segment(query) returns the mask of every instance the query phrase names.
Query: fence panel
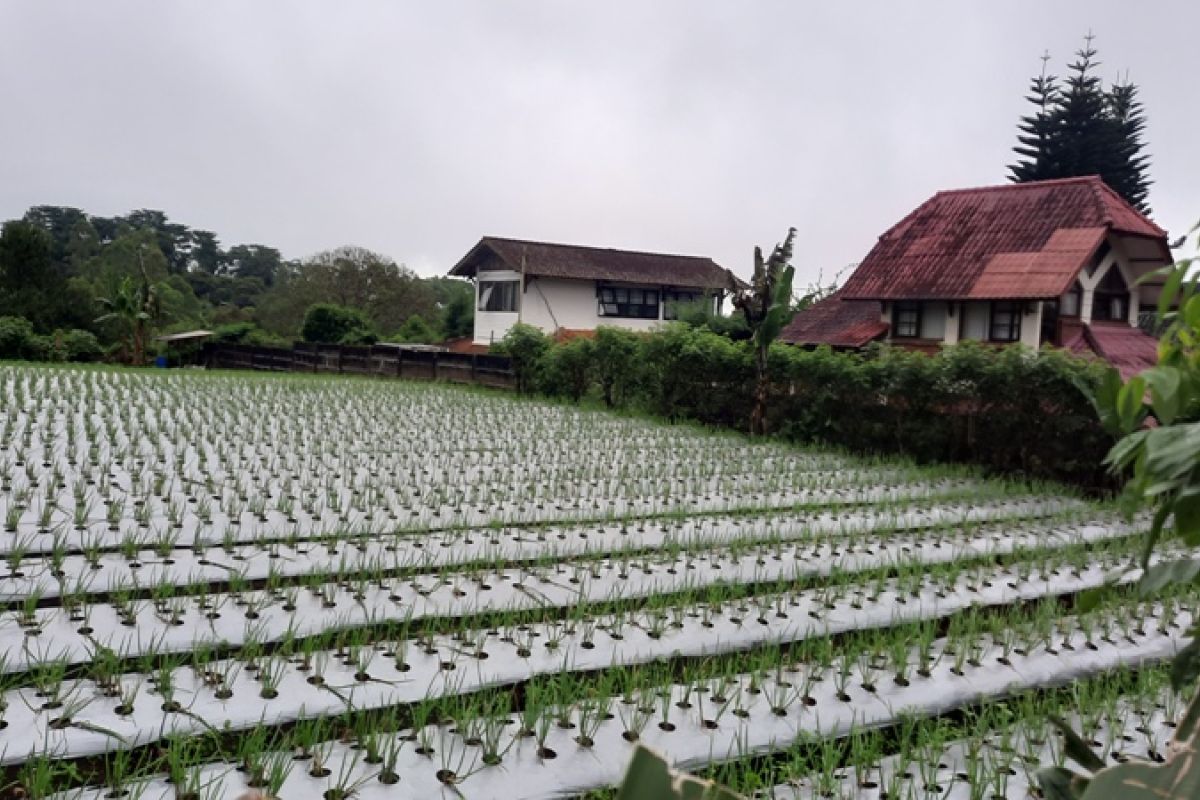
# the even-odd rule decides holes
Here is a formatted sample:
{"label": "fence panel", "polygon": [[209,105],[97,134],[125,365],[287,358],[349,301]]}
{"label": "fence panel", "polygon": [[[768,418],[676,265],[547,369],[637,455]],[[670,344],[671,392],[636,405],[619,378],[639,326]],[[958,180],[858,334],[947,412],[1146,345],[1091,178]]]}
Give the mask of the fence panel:
{"label": "fence panel", "polygon": [[202,362],[210,369],[239,369],[269,371],[319,372],[448,381],[509,389],[515,388],[515,379],[510,360],[504,356],[429,350],[413,350],[387,345],[362,346],[298,343],[291,348],[263,347],[242,344],[208,343],[203,348]]}

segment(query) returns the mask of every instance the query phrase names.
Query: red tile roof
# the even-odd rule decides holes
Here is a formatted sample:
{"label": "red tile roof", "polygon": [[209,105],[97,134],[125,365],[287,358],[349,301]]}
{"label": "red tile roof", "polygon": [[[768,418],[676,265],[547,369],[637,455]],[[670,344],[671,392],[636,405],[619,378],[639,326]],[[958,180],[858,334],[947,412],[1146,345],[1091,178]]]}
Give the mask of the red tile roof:
{"label": "red tile roof", "polygon": [[[1123,379],[1128,379],[1139,372],[1157,364],[1158,340],[1139,329],[1122,322],[1094,322],[1084,328],[1083,334],[1088,349],[1097,356],[1107,361],[1117,368]],[[1083,352],[1083,348],[1077,345],[1072,348],[1075,352]]]}
{"label": "red tile roof", "polygon": [[717,290],[729,289],[732,280],[743,286],[736,277],[707,257],[685,256],[520,240],[485,236],[449,271],[452,276],[473,277],[482,262],[490,258],[498,258],[505,268],[528,275],[574,279],[595,280]]}
{"label": "red tile roof", "polygon": [[881,305],[875,301],[845,301],[838,292],[799,312],[780,334],[779,339],[786,343],[801,345],[827,344],[834,347],[858,348],[885,334],[889,326],[881,320]]}
{"label": "red tile roof", "polygon": [[1130,206],[1096,176],[938,192],[882,236],[842,289],[846,299],[1036,299],[1063,294],[1109,232],[1161,241],[1164,258],[1169,260],[1166,232]]}

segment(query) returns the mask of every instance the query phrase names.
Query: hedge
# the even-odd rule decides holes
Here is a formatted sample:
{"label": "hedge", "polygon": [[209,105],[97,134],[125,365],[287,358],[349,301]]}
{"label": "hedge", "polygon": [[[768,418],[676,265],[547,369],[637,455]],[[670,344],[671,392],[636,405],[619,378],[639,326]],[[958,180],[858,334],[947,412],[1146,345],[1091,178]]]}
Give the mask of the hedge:
{"label": "hedge", "polygon": [[[1032,351],[1016,346],[997,348],[970,342],[948,347],[933,356],[879,345],[862,352],[837,352],[825,347],[810,350],[777,343],[769,354],[773,385],[768,428],[787,440],[836,446],[860,453],[902,455],[919,462],[977,463],[988,471],[1069,482],[1092,489],[1112,487],[1101,463],[1111,444],[1081,386],[1096,384],[1105,367],[1055,350]],[[747,430],[753,399],[753,365],[749,344],[680,323],[645,334],[601,327],[594,338],[558,344],[524,324],[508,336],[498,348],[512,356],[520,385],[528,392],[574,401],[593,396],[616,408],[631,408],[670,418]]]}

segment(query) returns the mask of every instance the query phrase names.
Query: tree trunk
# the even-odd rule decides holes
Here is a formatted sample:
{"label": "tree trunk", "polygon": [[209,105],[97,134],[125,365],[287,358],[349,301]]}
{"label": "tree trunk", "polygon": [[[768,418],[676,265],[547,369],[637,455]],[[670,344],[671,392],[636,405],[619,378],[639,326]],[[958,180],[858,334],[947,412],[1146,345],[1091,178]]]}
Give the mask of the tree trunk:
{"label": "tree trunk", "polygon": [[754,404],[750,421],[751,434],[757,436],[765,435],[769,384],[767,370],[768,347],[763,345],[756,345],[755,352],[755,362],[756,382],[754,396]]}
{"label": "tree trunk", "polygon": [[132,357],[134,366],[139,366],[143,365],[144,359],[144,335],[145,333],[143,325],[135,321],[133,333],[133,352]]}

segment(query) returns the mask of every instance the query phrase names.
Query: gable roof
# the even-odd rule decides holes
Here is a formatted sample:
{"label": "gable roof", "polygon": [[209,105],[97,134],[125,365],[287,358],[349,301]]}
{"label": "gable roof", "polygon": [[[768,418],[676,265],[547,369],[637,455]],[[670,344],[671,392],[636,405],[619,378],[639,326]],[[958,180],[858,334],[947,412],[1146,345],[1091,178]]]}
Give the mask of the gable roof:
{"label": "gable roof", "polygon": [[834,347],[859,348],[886,333],[889,327],[881,318],[881,310],[878,301],[860,301],[844,300],[841,290],[797,313],[792,320],[780,333],[779,340],[789,344],[806,345],[827,344]]}
{"label": "gable roof", "polygon": [[490,258],[497,258],[509,269],[533,276],[648,284],[703,289],[728,289],[737,278],[709,258],[590,247],[484,236],[451,270],[450,276],[473,277],[481,263]]}
{"label": "gable roof", "polygon": [[842,289],[846,299],[896,300],[901,299],[1043,299],[1063,294],[1110,233],[1160,241],[1165,262],[1171,262],[1165,231],[1141,214],[1096,176],[1083,177],[938,192],[882,236]]}

